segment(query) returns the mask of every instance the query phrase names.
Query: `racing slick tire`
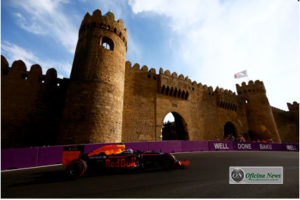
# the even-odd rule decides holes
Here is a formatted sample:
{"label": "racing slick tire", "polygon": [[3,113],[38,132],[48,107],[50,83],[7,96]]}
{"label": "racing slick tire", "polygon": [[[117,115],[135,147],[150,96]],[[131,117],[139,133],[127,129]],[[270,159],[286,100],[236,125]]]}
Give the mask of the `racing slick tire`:
{"label": "racing slick tire", "polygon": [[84,175],[87,169],[87,165],[85,161],[81,159],[77,159],[72,161],[68,164],[68,165],[66,169],[66,172],[69,177],[74,178],[78,178]]}
{"label": "racing slick tire", "polygon": [[163,155],[162,160],[162,165],[163,169],[168,170],[172,169],[176,163],[176,159],[175,158],[172,154],[166,153],[168,154]]}

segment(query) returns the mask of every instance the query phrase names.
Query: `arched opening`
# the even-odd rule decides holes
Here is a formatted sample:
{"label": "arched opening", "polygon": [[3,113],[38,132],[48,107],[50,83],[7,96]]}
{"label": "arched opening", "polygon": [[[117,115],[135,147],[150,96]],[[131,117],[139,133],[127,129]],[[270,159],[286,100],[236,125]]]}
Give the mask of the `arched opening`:
{"label": "arched opening", "polygon": [[182,117],[176,112],[169,112],[165,117],[163,121],[163,126],[161,132],[162,141],[163,140],[189,140],[189,138],[187,130],[187,125]]}
{"label": "arched opening", "polygon": [[177,89],[176,87],[173,95],[175,98],[177,94]]}
{"label": "arched opening", "polygon": [[165,94],[168,95],[169,93],[169,87],[167,87],[166,90]]}
{"label": "arched opening", "polygon": [[170,91],[169,95],[172,96],[173,92],[173,86]]}
{"label": "arched opening", "polygon": [[164,84],[161,90],[161,94],[164,94],[165,87]]}
{"label": "arched opening", "polygon": [[235,138],[237,138],[237,135],[235,126],[232,124],[234,123],[228,122],[224,125],[224,139],[227,139],[225,138],[229,139],[233,136]]}
{"label": "arched opening", "polygon": [[183,91],[181,97],[182,98],[184,98],[185,94],[185,91]]}
{"label": "arched opening", "polygon": [[185,96],[185,100],[189,99],[188,98],[189,93],[187,92]]}
{"label": "arched opening", "polygon": [[181,90],[179,88],[178,95],[179,99],[181,96]]}
{"label": "arched opening", "polygon": [[114,49],[114,45],[113,41],[109,38],[107,37],[103,37],[101,42],[101,46],[108,50],[109,50],[113,51]]}

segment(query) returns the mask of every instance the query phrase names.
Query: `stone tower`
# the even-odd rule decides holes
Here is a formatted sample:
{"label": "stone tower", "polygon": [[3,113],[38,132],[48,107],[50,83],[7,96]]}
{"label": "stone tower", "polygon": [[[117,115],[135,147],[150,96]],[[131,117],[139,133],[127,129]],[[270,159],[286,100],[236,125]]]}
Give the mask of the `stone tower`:
{"label": "stone tower", "polygon": [[100,10],[94,10],[92,17],[88,12],[85,16],[81,24],[79,32],[79,36],[75,54],[69,83],[65,103],[65,107],[61,122],[59,143],[64,144],[77,143],[110,143],[121,142],[122,138],[122,121],[125,74],[125,60],[127,48],[127,31],[122,20],[115,21],[113,13],[109,12],[105,15],[102,15]]}
{"label": "stone tower", "polygon": [[265,139],[272,138],[274,142],[281,142],[281,140],[278,131],[268,99],[266,95],[266,91],[263,82],[258,80],[254,82],[250,80],[248,85],[243,81],[242,86],[236,85],[237,91],[240,96],[242,101],[245,103],[247,119],[248,123],[249,130],[249,134],[251,138],[261,139]]}

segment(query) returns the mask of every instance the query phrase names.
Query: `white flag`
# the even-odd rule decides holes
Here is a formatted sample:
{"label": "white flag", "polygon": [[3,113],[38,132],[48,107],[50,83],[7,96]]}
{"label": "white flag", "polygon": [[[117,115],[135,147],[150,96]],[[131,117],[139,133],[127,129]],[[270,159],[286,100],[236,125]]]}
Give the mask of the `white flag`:
{"label": "white flag", "polygon": [[234,78],[238,78],[247,77],[248,75],[247,74],[247,70],[243,70],[245,71],[242,71],[238,73],[234,74]]}

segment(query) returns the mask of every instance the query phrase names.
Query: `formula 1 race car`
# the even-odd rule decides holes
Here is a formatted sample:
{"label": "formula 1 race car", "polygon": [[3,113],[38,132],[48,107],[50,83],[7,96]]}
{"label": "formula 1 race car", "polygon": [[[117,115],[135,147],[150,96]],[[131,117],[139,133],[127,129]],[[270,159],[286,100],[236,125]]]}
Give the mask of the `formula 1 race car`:
{"label": "formula 1 race car", "polygon": [[131,149],[125,149],[124,143],[119,145],[106,145],[96,149],[89,153],[83,155],[83,146],[69,146],[64,148],[62,164],[66,167],[66,172],[68,176],[76,178],[83,176],[87,171],[97,171],[109,169],[111,170],[134,169],[154,169],[159,168],[169,170],[167,169],[181,168],[190,165],[190,161],[178,161],[173,155],[169,153],[151,152],[143,152],[139,151],[135,152]]}

